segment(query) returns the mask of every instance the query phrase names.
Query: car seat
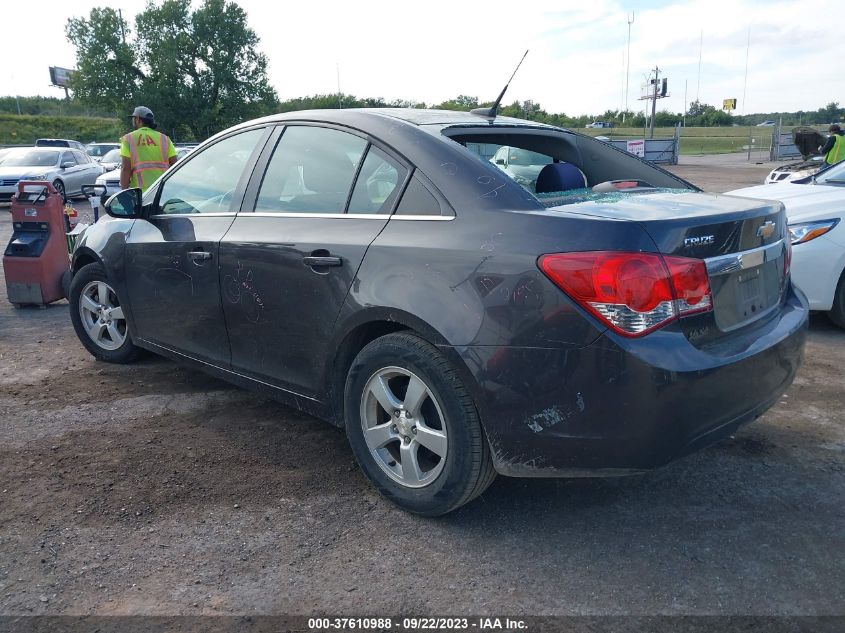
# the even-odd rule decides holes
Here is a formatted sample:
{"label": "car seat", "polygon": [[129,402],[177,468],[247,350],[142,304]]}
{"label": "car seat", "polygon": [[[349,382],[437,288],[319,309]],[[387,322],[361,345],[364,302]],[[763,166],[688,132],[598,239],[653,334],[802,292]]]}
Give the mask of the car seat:
{"label": "car seat", "polygon": [[300,157],[304,187],[313,192],[297,196],[285,205],[289,211],[303,211],[323,213],[343,213],[350,185],[354,175],[354,166],[349,158],[341,153],[322,151],[309,151]]}
{"label": "car seat", "polygon": [[570,163],[560,162],[546,165],[539,173],[537,179],[535,189],[536,193],[546,193],[586,188],[587,186],[587,180],[581,169]]}

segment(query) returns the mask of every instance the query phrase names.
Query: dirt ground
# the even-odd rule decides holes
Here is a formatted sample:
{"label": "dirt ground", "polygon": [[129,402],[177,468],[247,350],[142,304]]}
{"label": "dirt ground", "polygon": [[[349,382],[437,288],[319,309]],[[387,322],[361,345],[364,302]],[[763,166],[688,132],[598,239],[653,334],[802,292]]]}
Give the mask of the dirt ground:
{"label": "dirt ground", "polygon": [[[845,583],[845,333],[814,315],[804,364],[793,387],[771,411],[730,439],[647,476],[620,479],[526,480],[499,478],[482,497],[451,515],[433,521],[405,514],[377,496],[357,468],[343,433],[309,417],[158,357],[127,367],[96,363],[75,339],[64,301],[45,310],[12,308],[1,283],[0,295],[0,614],[391,614],[395,615],[478,614],[660,614],[843,615]],[[688,161],[672,170],[711,191],[760,183],[770,166],[736,166],[724,159]],[[0,243],[6,244],[11,228],[9,214],[0,208]]]}

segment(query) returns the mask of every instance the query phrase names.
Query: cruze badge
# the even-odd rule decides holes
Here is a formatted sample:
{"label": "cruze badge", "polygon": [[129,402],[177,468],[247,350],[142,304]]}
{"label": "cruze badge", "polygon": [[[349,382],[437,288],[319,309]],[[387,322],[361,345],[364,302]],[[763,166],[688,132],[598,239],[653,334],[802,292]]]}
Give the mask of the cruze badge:
{"label": "cruze badge", "polygon": [[768,221],[761,225],[758,229],[757,233],[757,237],[768,238],[774,233],[775,229],[775,223],[772,221]]}
{"label": "cruze badge", "polygon": [[707,245],[713,244],[715,241],[715,236],[711,235],[706,236],[689,237],[684,240],[684,247],[691,247]]}

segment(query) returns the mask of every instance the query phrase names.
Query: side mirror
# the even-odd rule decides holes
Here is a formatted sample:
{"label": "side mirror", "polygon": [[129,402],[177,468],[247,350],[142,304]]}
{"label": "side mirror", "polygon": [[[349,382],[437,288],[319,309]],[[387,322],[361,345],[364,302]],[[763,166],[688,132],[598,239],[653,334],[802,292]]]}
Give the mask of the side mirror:
{"label": "side mirror", "polygon": [[504,158],[500,158],[495,161],[497,165],[505,165],[505,160]]}
{"label": "side mirror", "polygon": [[82,185],[81,190],[84,196],[89,198],[94,197],[101,197],[105,195],[107,191],[106,185],[100,185],[96,184],[90,185]]}
{"label": "side mirror", "polygon": [[70,161],[66,161],[62,163],[61,164],[61,169],[67,169],[75,166],[77,164],[74,162]]}
{"label": "side mirror", "polygon": [[142,192],[140,188],[131,188],[119,192],[115,194],[108,199],[104,206],[107,213],[114,218],[130,219],[141,217],[142,201]]}

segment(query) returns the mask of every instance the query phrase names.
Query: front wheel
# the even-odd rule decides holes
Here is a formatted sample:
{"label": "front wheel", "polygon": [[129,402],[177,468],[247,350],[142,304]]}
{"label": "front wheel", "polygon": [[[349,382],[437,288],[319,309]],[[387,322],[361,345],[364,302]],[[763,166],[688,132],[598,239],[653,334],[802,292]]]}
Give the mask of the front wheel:
{"label": "front wheel", "polygon": [[427,516],[442,515],[470,501],[484,491],[495,477],[490,451],[473,401],[451,364],[435,347],[413,334],[395,333],[377,339],[363,348],[354,361],[347,377],[345,393],[345,421],[347,435],[357,461],[366,475],[381,493],[404,510]]}
{"label": "front wheel", "polygon": [[119,298],[108,280],[101,264],[92,263],[83,267],[73,276],[68,295],[72,323],[79,339],[89,352],[98,359],[108,362],[122,364],[130,363],[137,359],[142,351],[133,344],[128,325]]}
{"label": "front wheel", "polygon": [[845,271],[843,271],[836,288],[832,309],[828,313],[830,320],[835,324],[841,328],[845,328]]}
{"label": "front wheel", "polygon": [[66,191],[63,183],[61,180],[57,180],[52,183],[57,192],[61,195],[62,201],[63,204],[67,202],[68,200],[66,195]]}

